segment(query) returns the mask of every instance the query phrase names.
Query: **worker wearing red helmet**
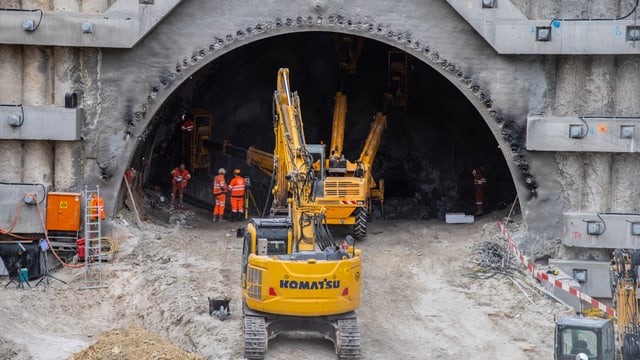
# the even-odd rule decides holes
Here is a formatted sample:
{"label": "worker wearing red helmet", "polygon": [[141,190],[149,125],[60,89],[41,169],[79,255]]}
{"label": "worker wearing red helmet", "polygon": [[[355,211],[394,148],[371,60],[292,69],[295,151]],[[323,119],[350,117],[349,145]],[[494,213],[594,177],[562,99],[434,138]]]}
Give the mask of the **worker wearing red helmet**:
{"label": "worker wearing red helmet", "polygon": [[215,176],[213,186],[213,194],[215,203],[213,213],[213,222],[221,222],[223,219],[224,212],[226,201],[226,194],[228,190],[228,187],[224,176],[227,171],[223,168],[218,169],[218,175]]}
{"label": "worker wearing red helmet", "polygon": [[191,177],[189,172],[186,168],[184,164],[180,164],[180,166],[175,168],[171,171],[172,179],[171,201],[172,205],[175,201],[176,191],[179,195],[179,205],[182,206],[183,204],[183,196],[184,190],[187,186],[188,179],[189,181]]}
{"label": "worker wearing red helmet", "polygon": [[245,192],[246,180],[239,174],[241,173],[240,169],[234,169],[234,178],[230,181],[229,185],[230,193],[230,200],[232,211],[232,219],[235,223],[236,220],[242,220],[243,216],[243,212]]}

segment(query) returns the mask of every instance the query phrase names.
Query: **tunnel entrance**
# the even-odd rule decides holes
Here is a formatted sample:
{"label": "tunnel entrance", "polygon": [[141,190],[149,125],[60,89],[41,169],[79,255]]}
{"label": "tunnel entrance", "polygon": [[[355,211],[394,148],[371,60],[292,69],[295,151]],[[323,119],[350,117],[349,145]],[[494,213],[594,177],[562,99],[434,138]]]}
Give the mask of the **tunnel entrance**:
{"label": "tunnel entrance", "polygon": [[[407,56],[407,86],[403,94],[407,101],[385,109],[385,93],[399,90],[389,80],[390,53],[403,53],[384,43],[354,36],[324,32],[306,32],[278,36],[248,44],[226,54],[206,65],[186,81],[162,106],[150,123],[151,136],[139,146],[136,157],[146,159],[144,187],[168,197],[171,187],[169,172],[183,162],[194,175],[185,192],[186,200],[209,209],[213,207],[211,188],[213,178],[219,168],[226,168],[228,181],[234,168],[238,168],[251,179],[251,191],[256,201],[248,205],[252,216],[265,210],[271,186],[271,178],[259,169],[247,165],[244,156],[222,151],[225,140],[240,148],[252,147],[273,153],[272,99],[278,68],[290,68],[292,90],[299,91],[306,139],[308,143],[330,143],[335,93],[341,89],[347,96],[348,106],[345,131],[344,152],[346,158],[355,160],[359,157],[375,112],[386,110],[388,121],[373,167],[373,178],[385,180],[384,218],[416,219],[443,218],[446,212],[475,212],[471,166],[483,166],[488,183],[485,192],[485,210],[489,211],[504,207],[516,198],[515,187],[504,158],[493,135],[476,109],[446,78],[418,59]],[[191,162],[183,128],[185,118],[194,120],[198,112],[211,114],[210,130],[203,142],[208,154],[206,166],[197,168]],[[383,213],[374,209],[373,218],[380,217]]]}

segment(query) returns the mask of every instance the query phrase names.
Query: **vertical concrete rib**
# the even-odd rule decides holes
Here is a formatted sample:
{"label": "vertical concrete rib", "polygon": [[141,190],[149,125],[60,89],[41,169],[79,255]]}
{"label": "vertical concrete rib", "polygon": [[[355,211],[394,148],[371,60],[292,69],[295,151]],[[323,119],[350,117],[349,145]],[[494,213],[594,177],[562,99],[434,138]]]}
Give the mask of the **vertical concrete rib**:
{"label": "vertical concrete rib", "polygon": [[[551,113],[559,115],[565,115],[576,114],[581,106],[580,94],[584,85],[582,74],[584,74],[585,65],[583,57],[559,57],[556,63],[556,82],[555,96],[551,105]],[[585,169],[584,164],[586,155],[581,153],[571,152],[563,153],[559,152],[555,154],[558,166],[560,179],[563,189],[562,193],[564,197],[565,211],[579,211],[583,210],[583,196],[585,185]]]}
{"label": "vertical concrete rib", "polygon": [[[10,45],[0,45],[0,85],[1,83],[4,91],[0,91],[0,104],[15,105],[20,105],[22,102],[21,93],[22,95],[22,51],[21,47]],[[22,181],[21,171],[22,163],[22,143],[18,140],[4,140],[0,142],[0,170],[0,181],[9,182],[18,182]],[[16,106],[16,111],[20,108]],[[5,118],[0,120],[5,121]]]}
{"label": "vertical concrete rib", "polygon": [[[32,47],[28,46],[23,48],[23,53],[24,57],[23,62],[23,101],[25,105],[42,106],[50,105],[52,101],[51,78],[51,53],[50,49],[42,47]],[[47,141],[24,141],[23,174],[23,182],[40,183],[44,184],[47,189],[52,189],[53,179],[53,149],[51,143]]]}
{"label": "vertical concrete rib", "polygon": [[53,0],[52,3],[53,9],[54,11],[67,12],[80,12],[80,1],[78,0]]}
{"label": "vertical concrete rib", "polygon": [[107,0],[81,0],[81,11],[88,13],[101,13],[107,10],[110,6],[111,1]]}
{"label": "vertical concrete rib", "polygon": [[[584,91],[580,94],[580,98],[590,100],[584,102],[582,111],[577,114],[613,116],[613,94],[615,71],[614,58],[610,56],[598,56],[596,57],[588,57],[586,71],[582,74],[585,79]],[[589,160],[585,162],[585,174],[586,188],[585,199],[588,211],[600,212],[605,211],[612,211],[612,195],[615,191],[612,182],[613,155],[609,153],[593,153],[586,156]],[[589,136],[598,136],[599,134],[615,130],[609,127],[607,122],[600,123],[597,129],[591,129]]]}
{"label": "vertical concrete rib", "polygon": [[[81,79],[80,80],[79,50],[67,47],[55,47],[53,50],[53,59],[54,69],[53,84],[54,104],[57,106],[65,106],[65,95],[68,93],[77,92],[78,102],[82,103],[82,95],[79,91]],[[82,188],[82,163],[80,160],[81,142],[57,141],[54,145],[54,158],[53,171],[54,175],[53,184],[54,191],[67,191]],[[81,5],[80,0],[54,0],[53,3],[54,10],[59,11],[79,12]]]}
{"label": "vertical concrete rib", "polygon": [[[640,169],[640,153],[619,154],[614,155],[614,162],[612,180],[612,188],[616,190],[612,197],[612,207],[613,211],[625,212],[640,212],[640,179],[637,175],[638,169]],[[614,96],[615,101],[614,106],[614,113],[621,116],[636,116],[640,115],[640,86],[640,58],[632,56],[620,56],[616,58],[616,66]],[[640,134],[640,129],[635,129],[636,135]]]}

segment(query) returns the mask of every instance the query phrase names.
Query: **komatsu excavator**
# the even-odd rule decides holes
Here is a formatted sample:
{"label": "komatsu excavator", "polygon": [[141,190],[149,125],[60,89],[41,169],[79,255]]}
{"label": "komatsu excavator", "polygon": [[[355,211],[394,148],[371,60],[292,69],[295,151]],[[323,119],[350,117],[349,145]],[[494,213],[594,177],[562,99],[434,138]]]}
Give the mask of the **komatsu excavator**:
{"label": "komatsu excavator", "polygon": [[355,311],[360,304],[361,280],[361,251],[354,248],[355,242],[350,236],[340,241],[333,240],[326,226],[326,209],[314,200],[326,185],[324,175],[324,145],[310,145],[305,143],[299,96],[289,88],[289,69],[279,69],[277,80],[277,90],[273,93],[275,146],[273,171],[279,185],[273,189],[274,204],[286,208],[286,212],[273,212],[270,218],[252,218],[244,231],[241,284],[243,301],[244,339],[244,357],[250,359],[263,359],[267,350],[269,340],[284,332],[309,332],[319,334],[333,342],[339,359],[360,359],[360,331]]}

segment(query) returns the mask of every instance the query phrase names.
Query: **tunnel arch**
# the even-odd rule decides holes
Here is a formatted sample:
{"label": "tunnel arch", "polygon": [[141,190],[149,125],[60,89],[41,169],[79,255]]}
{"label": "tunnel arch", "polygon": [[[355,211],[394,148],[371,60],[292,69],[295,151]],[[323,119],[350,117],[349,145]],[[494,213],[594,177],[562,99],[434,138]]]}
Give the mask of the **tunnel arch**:
{"label": "tunnel arch", "polygon": [[[144,96],[145,101],[138,105],[134,115],[135,122],[130,123],[136,128],[131,132],[139,140],[143,140],[149,135],[151,119],[162,105],[185,82],[204,67],[238,48],[272,37],[307,32],[318,32],[339,33],[361,37],[386,44],[406,52],[433,69],[455,86],[459,91],[474,107],[492,133],[502,152],[520,199],[529,199],[536,196],[536,181],[530,170],[527,157],[524,151],[523,131],[516,121],[504,118],[481,81],[475,81],[472,75],[465,73],[464,67],[440,55],[437,50],[406,32],[396,31],[390,26],[369,21],[358,21],[335,15],[327,18],[315,17],[276,18],[272,21],[266,21],[223,36],[214,36],[212,42],[193,52],[190,57],[177,58],[175,69],[159,74],[149,80],[149,93]],[[127,164],[132,162],[134,155],[138,150],[137,146],[128,152]],[[526,206],[526,201],[520,201],[520,207]]]}

